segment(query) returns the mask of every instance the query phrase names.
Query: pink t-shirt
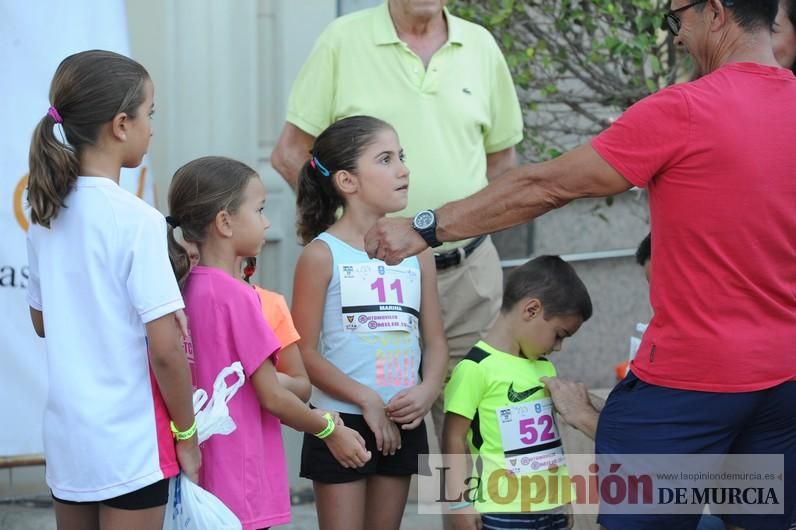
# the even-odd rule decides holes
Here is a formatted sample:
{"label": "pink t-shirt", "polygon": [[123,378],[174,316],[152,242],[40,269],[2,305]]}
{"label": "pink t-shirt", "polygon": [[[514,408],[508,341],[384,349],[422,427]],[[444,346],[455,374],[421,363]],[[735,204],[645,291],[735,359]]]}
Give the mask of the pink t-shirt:
{"label": "pink t-shirt", "polygon": [[242,362],[247,381],[229,402],[230,414],[238,428],[228,436],[214,435],[200,446],[203,460],[199,478],[200,485],[221,499],[241,520],[244,530],[263,528],[290,522],[290,497],[280,420],[261,407],[250,377],[264,362],[277,362],[276,353],[280,348],[279,342],[263,318],[259,300],[254,290],[220,269],[198,266],[193,268],[185,283],[183,291],[193,348],[192,371],[194,384],[211,394],[214,381],[219,371],[236,361]]}
{"label": "pink t-shirt", "polygon": [[733,63],[697,80],[667,88],[633,105],[611,127],[592,140],[592,148],[630,182],[649,191],[652,239],[651,303],[655,312],[631,370],[647,383],[682,389],[723,392],[756,391],[796,378],[796,154],[792,145],[796,134],[796,78],[790,70],[750,63]]}

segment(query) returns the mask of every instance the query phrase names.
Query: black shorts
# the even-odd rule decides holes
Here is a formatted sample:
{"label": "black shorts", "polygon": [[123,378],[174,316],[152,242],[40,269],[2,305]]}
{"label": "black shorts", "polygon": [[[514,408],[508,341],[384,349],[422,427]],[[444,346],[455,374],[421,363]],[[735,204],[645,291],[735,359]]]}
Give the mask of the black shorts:
{"label": "black shorts", "polygon": [[[339,413],[346,426],[358,432],[364,438],[367,450],[371,452],[372,458],[362,468],[345,468],[337,462],[324,441],[305,433],[302,450],[300,476],[315,481],[326,483],[344,483],[356,481],[371,475],[406,476],[417,474],[430,475],[428,464],[428,442],[425,421],[413,430],[401,430],[401,448],[393,455],[385,456],[377,451],[375,435],[367,425],[362,415]],[[424,455],[421,459],[418,455]]]}
{"label": "black shorts", "polygon": [[63,500],[52,495],[53,499],[57,502],[68,505],[83,505],[102,504],[113,508],[127,510],[140,510],[153,508],[163,506],[168,502],[169,488],[169,479],[163,479],[155,483],[135,491],[116,497],[100,501],[93,501],[83,502]]}

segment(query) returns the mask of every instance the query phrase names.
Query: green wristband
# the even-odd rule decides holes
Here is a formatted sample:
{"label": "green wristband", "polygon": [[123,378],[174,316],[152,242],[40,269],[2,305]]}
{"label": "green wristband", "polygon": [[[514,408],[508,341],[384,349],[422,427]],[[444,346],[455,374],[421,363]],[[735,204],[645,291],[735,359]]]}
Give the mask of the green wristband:
{"label": "green wristband", "polygon": [[174,437],[178,441],[182,441],[187,440],[194,436],[197,430],[197,423],[195,418],[193,424],[188,429],[184,431],[180,431],[175,425],[173,421],[170,422],[171,431]]}
{"label": "green wristband", "polygon": [[327,412],[322,416],[327,420],[327,424],[325,428],[314,436],[322,440],[326,438],[332,434],[335,429],[335,422],[331,414]]}

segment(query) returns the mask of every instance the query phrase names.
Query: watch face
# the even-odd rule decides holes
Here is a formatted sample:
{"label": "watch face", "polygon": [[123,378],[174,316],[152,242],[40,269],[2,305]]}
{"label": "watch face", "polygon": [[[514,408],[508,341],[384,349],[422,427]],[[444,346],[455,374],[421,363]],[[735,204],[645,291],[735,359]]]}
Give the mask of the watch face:
{"label": "watch face", "polygon": [[414,220],[414,224],[417,228],[421,230],[429,227],[433,224],[434,220],[434,214],[429,211],[421,211],[415,216]]}

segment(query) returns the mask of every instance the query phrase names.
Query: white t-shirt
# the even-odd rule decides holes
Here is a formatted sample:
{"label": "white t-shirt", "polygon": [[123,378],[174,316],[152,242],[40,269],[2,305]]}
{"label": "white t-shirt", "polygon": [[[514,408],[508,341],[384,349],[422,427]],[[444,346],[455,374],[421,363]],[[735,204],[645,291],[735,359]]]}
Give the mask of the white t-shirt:
{"label": "white t-shirt", "polygon": [[149,366],[145,324],[185,307],[168,259],[165,219],[159,212],[106,177],[79,177],[75,189],[66,197],[66,203],[48,229],[33,224],[28,233],[28,255],[30,271],[28,298],[30,306],[43,312],[48,361],[49,390],[44,417],[44,441],[47,483],[57,498],[74,501],[98,501],[128,493],[178,473],[168,414]]}

